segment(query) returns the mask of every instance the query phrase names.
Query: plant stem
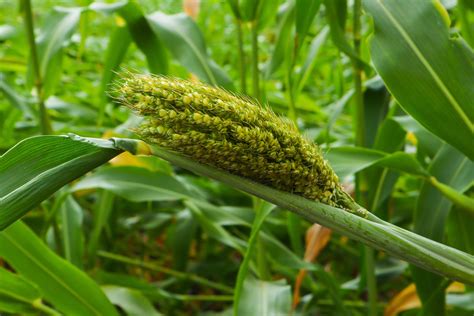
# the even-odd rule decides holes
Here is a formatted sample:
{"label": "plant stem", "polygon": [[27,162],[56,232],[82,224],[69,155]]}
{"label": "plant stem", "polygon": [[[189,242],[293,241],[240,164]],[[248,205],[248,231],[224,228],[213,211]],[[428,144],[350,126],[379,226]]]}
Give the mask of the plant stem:
{"label": "plant stem", "polygon": [[175,270],[149,263],[123,256],[104,251],[98,251],[97,255],[101,257],[120,262],[138,266],[144,268],[155,271],[170,275],[183,280],[188,280],[219,290],[223,292],[233,294],[234,290],[228,286],[215,282],[206,279],[200,276]]}
{"label": "plant stem", "polygon": [[286,77],[287,95],[289,106],[288,117],[294,122],[296,127],[297,127],[297,115],[296,110],[295,99],[294,90],[292,82],[292,68],[289,68]]}
{"label": "plant stem", "polygon": [[233,296],[229,295],[195,295],[177,294],[173,294],[168,297],[178,300],[183,301],[200,301],[221,302],[230,302],[233,300]]}
{"label": "plant stem", "polygon": [[62,315],[62,314],[53,309],[46,305],[40,300],[42,299],[35,300],[32,305],[34,306],[33,307],[47,315],[51,315],[56,316]]}
{"label": "plant stem", "polygon": [[[364,106],[362,86],[362,69],[359,61],[353,58],[352,62],[353,66],[354,82],[354,98],[356,107],[355,112],[356,117],[355,124],[356,131],[355,136],[356,140],[356,144],[360,146],[365,146],[365,123]],[[353,38],[354,45],[354,49],[357,55],[360,56],[361,48],[360,50],[361,36],[360,32],[361,30],[361,23],[360,19],[361,13],[361,0],[354,0],[354,9],[353,24],[354,40]]]}
{"label": "plant stem", "polygon": [[[362,86],[362,69],[360,63],[357,59],[353,59],[354,86],[355,116],[355,138],[357,146],[366,147],[366,142],[365,137],[366,133],[365,128],[365,123],[364,104]],[[375,272],[375,253],[373,249],[363,245],[365,273],[367,285],[369,306],[367,315],[374,316],[378,315],[377,302],[377,288]],[[362,13],[361,0],[355,0],[353,6],[353,42],[355,51],[358,57],[361,55],[361,20],[360,18]],[[356,176],[356,196],[358,201],[364,203],[361,205],[367,206],[366,191],[367,178],[363,172],[359,172]]]}
{"label": "plant stem", "polygon": [[240,19],[236,19],[236,24],[238,39],[238,45],[239,63],[241,92],[244,94],[247,94],[246,73],[246,59],[244,50],[243,45],[243,37],[242,22]]}
{"label": "plant stem", "polygon": [[258,65],[259,59],[258,54],[259,56],[258,49],[258,24],[257,20],[255,20],[251,23],[252,45],[252,50],[253,82],[253,94],[255,98],[259,101],[261,101],[260,98],[259,70]]}
{"label": "plant stem", "polygon": [[[312,223],[318,223],[348,237],[361,242],[369,246],[386,252],[392,256],[402,259],[424,269],[467,284],[474,284],[474,256],[437,242],[426,238],[382,220],[370,212],[364,218],[359,212],[353,213],[317,202],[309,200],[297,195],[275,189],[238,176],[233,175],[221,170],[195,161],[182,155],[154,146],[149,146],[147,150],[139,148],[139,152],[147,152],[166,160],[180,167],[222,182],[237,189],[259,197],[269,202],[296,213]],[[131,148],[132,146],[124,143],[136,143],[136,141],[113,139],[117,144],[118,148]],[[136,152],[136,148],[141,146],[134,145],[135,149],[131,152]]]}
{"label": "plant stem", "polygon": [[49,117],[44,101],[43,84],[40,66],[39,65],[36,43],[34,31],[34,24],[32,14],[31,4],[30,0],[22,0],[22,4],[24,9],[24,16],[26,31],[30,48],[33,71],[35,79],[35,84],[38,101],[40,118],[40,123],[42,134],[52,134],[52,128]]}
{"label": "plant stem", "polygon": [[262,226],[265,219],[271,212],[265,212],[263,208],[263,201],[256,198],[255,205],[256,203],[255,209],[256,213],[247,245],[247,248],[242,262],[239,268],[237,279],[235,287],[234,294],[233,315],[236,316],[238,315],[238,310],[240,298],[242,293],[243,289],[244,282],[247,275],[251,258],[258,240],[259,232]]}

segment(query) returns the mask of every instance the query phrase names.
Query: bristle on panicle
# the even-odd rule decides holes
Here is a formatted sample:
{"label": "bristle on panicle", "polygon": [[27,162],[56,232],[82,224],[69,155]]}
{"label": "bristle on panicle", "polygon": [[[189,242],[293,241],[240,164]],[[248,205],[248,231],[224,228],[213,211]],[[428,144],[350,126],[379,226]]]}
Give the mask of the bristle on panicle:
{"label": "bristle on panicle", "polygon": [[322,155],[318,146],[301,136],[293,124],[279,117],[270,110],[247,98],[237,96],[221,89],[203,84],[156,76],[131,74],[127,73],[115,88],[116,99],[146,118],[145,122],[135,130],[145,141],[179,152],[199,162],[214,166],[243,177],[286,191],[331,205],[344,207],[347,199],[340,186],[337,177]]}

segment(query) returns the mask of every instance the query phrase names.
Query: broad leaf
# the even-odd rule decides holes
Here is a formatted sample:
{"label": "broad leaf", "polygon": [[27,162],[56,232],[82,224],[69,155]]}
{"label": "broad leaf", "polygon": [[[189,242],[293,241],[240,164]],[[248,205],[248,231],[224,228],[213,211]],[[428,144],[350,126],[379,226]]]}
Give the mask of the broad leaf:
{"label": "broad leaf", "polygon": [[120,150],[113,148],[113,142],[105,140],[88,140],[84,138],[78,139],[66,136],[39,136],[23,140],[0,157],[0,207],[0,230],[5,228],[67,183],[81,176],[87,172],[103,164],[118,154]]}
{"label": "broad leaf", "polygon": [[474,132],[474,109],[473,105],[474,93],[472,86],[474,79],[474,53],[459,36],[450,37],[449,18],[446,11],[438,1],[428,1],[422,0],[406,1],[388,0],[382,1],[364,0],[365,9],[371,14],[374,20],[375,30],[371,42],[371,54],[375,66],[390,91],[404,109],[425,127],[439,137],[451,144],[470,158],[474,160],[474,147],[472,143]]}
{"label": "broad leaf", "polygon": [[17,222],[0,233],[0,256],[5,260],[19,273],[38,287],[44,298],[65,314],[74,315],[117,315],[115,310],[96,283],[83,272],[68,262],[58,256],[52,251],[22,222]]}
{"label": "broad leaf", "polygon": [[9,271],[3,268],[0,268],[0,311],[3,311],[11,313],[30,313],[34,312],[34,307],[35,301],[41,300],[41,295],[38,289],[34,285],[24,278]]}

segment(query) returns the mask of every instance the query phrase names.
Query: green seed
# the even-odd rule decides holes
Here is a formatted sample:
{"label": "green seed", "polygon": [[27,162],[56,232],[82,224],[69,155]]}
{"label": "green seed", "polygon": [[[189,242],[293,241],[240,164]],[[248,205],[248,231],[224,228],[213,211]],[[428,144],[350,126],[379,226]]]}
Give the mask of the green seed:
{"label": "green seed", "polygon": [[119,101],[145,117],[145,122],[137,129],[137,133],[146,141],[177,151],[199,162],[211,165],[267,185],[331,205],[347,208],[349,198],[342,189],[335,173],[324,159],[318,146],[301,135],[292,123],[278,116],[270,110],[245,97],[240,97],[223,90],[199,83],[193,83],[182,80],[155,76],[129,74],[123,78],[123,85],[116,91],[120,94]]}

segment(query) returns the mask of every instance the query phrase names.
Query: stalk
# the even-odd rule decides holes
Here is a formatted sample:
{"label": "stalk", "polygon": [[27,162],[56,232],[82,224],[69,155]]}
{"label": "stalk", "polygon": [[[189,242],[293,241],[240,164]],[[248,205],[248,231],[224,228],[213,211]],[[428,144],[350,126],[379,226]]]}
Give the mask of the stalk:
{"label": "stalk", "polygon": [[225,285],[215,282],[206,279],[200,276],[175,270],[149,263],[123,256],[104,251],[98,251],[97,254],[98,256],[112,260],[124,263],[134,265],[147,269],[170,275],[183,280],[189,280],[200,284],[206,286],[219,290],[223,292],[232,294],[234,291],[233,289]]}
{"label": "stalk", "polygon": [[256,99],[260,101],[260,92],[259,88],[260,86],[259,82],[258,55],[259,54],[258,49],[258,21],[254,20],[251,24],[252,46],[252,51],[253,83],[253,94]]}
{"label": "stalk", "polygon": [[46,305],[40,300],[42,299],[37,299],[39,300],[34,301],[32,305],[35,308],[39,311],[40,311],[46,315],[58,316],[62,315],[62,314],[53,309]]}
{"label": "stalk", "polygon": [[243,94],[247,94],[246,73],[246,61],[245,54],[243,46],[243,37],[242,22],[241,20],[236,18],[236,22],[238,41],[239,66],[241,91]]}
{"label": "stalk", "polygon": [[259,197],[269,202],[294,212],[312,223],[318,223],[348,237],[361,242],[369,246],[386,252],[392,256],[401,259],[432,272],[463,283],[474,285],[474,256],[416,234],[384,221],[371,213],[366,213],[366,217],[361,216],[359,211],[354,213],[318,202],[309,200],[297,195],[275,189],[239,176],[233,175],[219,169],[200,163],[176,153],[151,145],[145,152],[150,153],[183,168],[194,172],[200,175],[212,178],[242,191]]}
{"label": "stalk", "polygon": [[[355,116],[355,133],[356,145],[366,147],[365,134],[366,136],[365,125],[364,104],[362,86],[362,69],[358,60],[353,59],[354,86]],[[373,249],[367,246],[363,246],[365,272],[367,285],[369,306],[368,312],[370,316],[376,316],[378,312],[377,305],[377,288],[375,272],[375,253]],[[360,43],[361,45],[361,20],[360,18],[362,13],[361,0],[355,0],[353,7],[353,39],[354,49],[358,57],[361,53]],[[357,200],[363,203],[363,205],[367,205],[366,191],[367,181],[365,174],[360,171],[356,176],[356,194]]]}
{"label": "stalk", "polygon": [[[379,219],[355,202],[342,189],[337,178],[316,144],[310,142],[300,135],[295,126],[255,103],[210,86],[181,80],[143,75],[123,77],[123,84],[118,88],[120,96],[116,100],[136,111],[147,119],[136,129],[136,133],[151,143],[162,147],[149,147],[140,151],[149,154],[154,154],[179,166],[224,182],[231,186],[257,196],[296,213],[312,222],[316,222],[371,246],[385,251],[429,270],[457,279],[474,281],[474,257],[396,227]],[[131,141],[115,139],[117,148],[131,148]]]}
{"label": "stalk", "polygon": [[239,268],[237,279],[234,292],[233,307],[233,315],[235,316],[239,315],[238,310],[240,298],[242,294],[244,282],[247,275],[250,263],[251,257],[254,252],[254,250],[258,243],[259,232],[262,226],[265,219],[270,212],[265,212],[261,206],[263,204],[261,200],[255,199],[255,204],[259,204],[255,208],[256,213],[254,221],[252,225],[250,236],[247,245],[247,249],[244,255],[243,260]]}
{"label": "stalk", "polygon": [[45,106],[44,100],[43,85],[42,77],[39,65],[39,61],[38,57],[35,37],[34,30],[34,24],[32,14],[31,4],[30,0],[22,0],[22,4],[24,11],[24,16],[26,31],[30,48],[34,76],[35,78],[35,86],[38,100],[40,119],[40,123],[42,134],[52,134],[52,128],[47,110]]}

